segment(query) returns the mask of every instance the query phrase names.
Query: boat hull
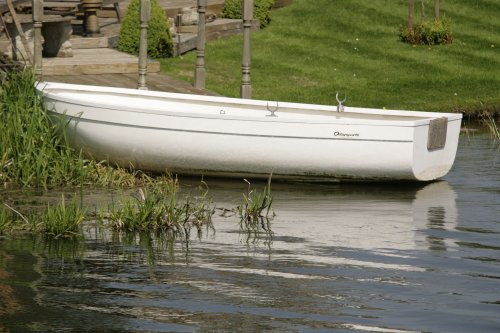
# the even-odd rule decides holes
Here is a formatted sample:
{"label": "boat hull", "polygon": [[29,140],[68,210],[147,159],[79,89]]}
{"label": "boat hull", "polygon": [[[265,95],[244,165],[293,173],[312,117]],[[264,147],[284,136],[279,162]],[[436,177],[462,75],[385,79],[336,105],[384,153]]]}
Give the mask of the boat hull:
{"label": "boat hull", "polygon": [[[52,117],[66,119],[66,130],[72,146],[96,160],[106,160],[119,166],[150,171],[210,176],[267,178],[271,173],[275,179],[319,181],[356,180],[432,180],[443,176],[449,171],[455,158],[461,119],[460,115],[361,109],[348,109],[341,113],[328,106],[243,100],[226,98],[138,91],[134,90],[47,83],[39,85],[45,106]],[[429,129],[433,119],[446,117],[443,148],[429,149]]]}

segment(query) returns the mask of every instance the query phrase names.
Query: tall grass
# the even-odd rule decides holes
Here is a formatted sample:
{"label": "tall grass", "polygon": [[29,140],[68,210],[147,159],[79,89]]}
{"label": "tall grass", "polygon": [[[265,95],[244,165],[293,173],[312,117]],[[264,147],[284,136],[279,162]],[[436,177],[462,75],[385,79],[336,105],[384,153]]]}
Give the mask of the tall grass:
{"label": "tall grass", "polygon": [[2,84],[0,91],[0,182],[14,182],[26,186],[43,186],[74,183],[86,174],[85,164],[66,143],[63,137],[58,134],[55,128],[50,122],[39,98],[36,94],[34,88],[35,79],[31,71],[26,70],[21,72],[12,72]]}
{"label": "tall grass", "polygon": [[60,185],[77,185],[89,183],[102,186],[132,186],[147,180],[147,176],[138,172],[132,172],[119,168],[114,168],[104,162],[98,163],[82,158],[78,152],[70,148],[64,134],[64,123],[52,124],[45,110],[39,97],[35,91],[35,79],[31,70],[26,70],[19,72],[12,72],[4,79],[0,88],[0,183],[12,183],[24,186],[46,187]]}
{"label": "tall grass", "polygon": [[[411,46],[398,40],[399,26],[405,24],[408,13],[408,1],[364,0],[335,1],[329,0],[294,0],[290,6],[271,12],[271,25],[252,35],[252,98],[335,105],[335,93],[340,90],[347,95],[347,106],[352,106],[437,111],[457,111],[478,112],[486,109],[495,112],[500,112],[500,76],[497,71],[500,66],[500,44],[499,23],[500,8],[498,1],[454,0],[441,2],[441,15],[449,20],[454,37],[454,44],[433,46]],[[207,88],[226,96],[240,97],[242,36],[209,42],[206,48]],[[192,52],[182,57],[162,60],[162,71],[192,83],[196,54]],[[433,8],[429,0],[429,4],[425,8]]]}

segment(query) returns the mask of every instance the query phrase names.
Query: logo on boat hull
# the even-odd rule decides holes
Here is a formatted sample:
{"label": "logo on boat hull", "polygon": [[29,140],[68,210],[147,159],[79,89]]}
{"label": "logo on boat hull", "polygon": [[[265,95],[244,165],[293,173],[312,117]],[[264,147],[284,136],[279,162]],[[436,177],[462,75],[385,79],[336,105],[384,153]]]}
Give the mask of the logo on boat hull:
{"label": "logo on boat hull", "polygon": [[334,134],[335,137],[358,137],[361,136],[357,133],[346,133],[338,131],[335,131]]}

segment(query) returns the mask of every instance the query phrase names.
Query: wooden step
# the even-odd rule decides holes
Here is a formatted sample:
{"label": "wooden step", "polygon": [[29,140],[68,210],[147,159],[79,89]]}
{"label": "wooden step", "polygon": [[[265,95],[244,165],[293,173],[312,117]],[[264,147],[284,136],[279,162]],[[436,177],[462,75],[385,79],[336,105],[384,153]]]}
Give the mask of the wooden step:
{"label": "wooden step", "polygon": [[184,34],[179,34],[175,37],[173,37],[174,47],[174,56],[178,56],[186,53],[192,50],[196,49],[197,39],[197,34],[191,33],[182,33]]}
{"label": "wooden step", "polygon": [[[206,39],[207,41],[219,39],[243,33],[243,24],[241,20],[233,19],[217,19],[214,21],[206,24]],[[179,31],[177,36],[173,37],[174,47],[174,57],[188,52],[192,50],[196,49],[198,25],[193,25],[191,26],[182,26],[177,30]],[[253,20],[252,23],[251,31],[256,31],[260,30],[260,24],[258,20]]]}
{"label": "wooden step", "polygon": [[[133,73],[138,73],[138,57],[114,50],[115,49],[100,48],[98,49],[74,49],[74,57],[60,58],[62,57],[46,58],[43,59],[43,66],[42,70],[44,75],[70,75],[93,74]],[[148,64],[148,72],[152,73],[156,73],[160,71],[160,63],[157,61],[150,61]]]}
{"label": "wooden step", "polygon": [[73,35],[70,40],[72,44],[72,49],[86,49],[109,48],[116,48],[118,40],[118,36],[114,36],[92,37],[84,37]]}
{"label": "wooden step", "polygon": [[[207,41],[212,40],[223,38],[239,34],[243,32],[243,24],[242,20],[236,19],[217,19],[212,22],[206,24],[206,37]],[[192,25],[188,26],[182,26],[177,29],[180,34],[187,33],[197,34],[198,29],[198,25]],[[252,20],[252,24],[251,31],[259,31],[260,27],[259,20]]]}

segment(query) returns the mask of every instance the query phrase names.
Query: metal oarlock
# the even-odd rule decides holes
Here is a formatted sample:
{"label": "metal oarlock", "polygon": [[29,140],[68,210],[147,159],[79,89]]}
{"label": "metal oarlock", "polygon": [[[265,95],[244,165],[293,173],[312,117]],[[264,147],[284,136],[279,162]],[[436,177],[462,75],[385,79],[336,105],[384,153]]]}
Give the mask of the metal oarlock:
{"label": "metal oarlock", "polygon": [[337,112],[342,112],[344,111],[344,107],[343,103],[346,101],[347,97],[346,97],[342,100],[339,99],[339,92],[337,92],[336,95],[336,100],[338,103],[337,108]]}

